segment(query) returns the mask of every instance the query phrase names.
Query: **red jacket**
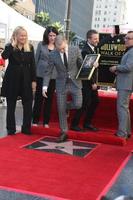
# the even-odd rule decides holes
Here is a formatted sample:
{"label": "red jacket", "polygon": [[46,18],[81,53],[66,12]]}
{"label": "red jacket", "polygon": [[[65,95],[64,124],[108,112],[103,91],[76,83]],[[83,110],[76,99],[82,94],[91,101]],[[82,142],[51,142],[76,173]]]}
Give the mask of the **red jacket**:
{"label": "red jacket", "polygon": [[1,56],[0,61],[0,66],[4,66],[3,67],[5,66],[5,61]]}

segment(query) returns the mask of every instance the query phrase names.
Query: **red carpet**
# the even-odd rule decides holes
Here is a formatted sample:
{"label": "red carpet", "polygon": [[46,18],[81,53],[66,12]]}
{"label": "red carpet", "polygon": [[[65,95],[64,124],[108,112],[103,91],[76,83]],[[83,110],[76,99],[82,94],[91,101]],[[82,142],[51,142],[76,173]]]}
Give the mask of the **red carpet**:
{"label": "red carpet", "polygon": [[22,146],[32,142],[43,136],[48,131],[45,129],[39,134],[35,134],[32,136],[27,136],[20,134],[13,137],[9,136],[5,138],[0,140],[0,156],[1,160],[0,165],[0,185],[5,187],[12,188],[23,191],[32,192],[42,195],[54,196],[66,199],[77,200],[95,200],[108,183],[120,166],[128,156],[129,151],[124,147],[102,144],[94,151],[91,154],[84,158],[82,158],[51,153],[41,152],[39,151],[22,148]]}
{"label": "red carpet", "polygon": [[[118,145],[122,146],[126,144],[126,140],[125,139],[114,136],[114,130],[107,129],[101,128],[97,133],[91,132],[77,132],[69,130],[68,133],[68,135],[69,139],[84,140],[82,141],[97,142],[107,144]],[[47,135],[54,136],[59,136],[59,133],[60,131],[58,127],[57,128],[58,124],[56,123],[52,123],[49,125],[53,127],[54,128],[47,129]],[[33,133],[38,133],[38,134],[42,132],[42,126],[38,127],[33,127],[32,130]]]}
{"label": "red carpet", "polygon": [[[133,147],[133,138],[127,141],[118,138],[113,135],[116,123],[113,113],[116,111],[112,109],[111,104],[114,105],[114,97],[111,101],[104,97],[101,97],[101,103],[95,117],[95,124],[101,126],[101,131],[98,133],[78,133],[73,131],[69,131],[69,138],[74,139],[92,142],[99,142],[100,144],[94,151],[84,158],[60,154],[50,153],[24,148],[23,146],[31,143],[46,135],[58,136],[59,130],[56,123],[51,123],[54,128],[46,129],[40,126],[40,127],[32,127],[33,136],[29,136],[23,135],[20,133],[15,136],[9,136],[0,140],[0,186],[6,188],[10,188],[31,193],[37,194],[41,196],[52,196],[51,199],[56,199],[60,198],[72,200],[99,200],[101,195],[104,193],[106,187],[114,177],[116,173],[121,167],[129,155]],[[110,123],[112,124],[112,129],[109,129]],[[107,113],[109,109],[111,112]],[[100,116],[100,118],[96,117]]]}
{"label": "red carpet", "polygon": [[[94,118],[94,123],[100,127],[104,128],[105,129],[116,130],[117,126],[116,106],[116,92],[100,91],[99,92],[100,102]],[[55,98],[53,103],[52,112],[51,120],[52,122],[56,122],[58,121],[58,117],[56,103],[56,98]],[[130,103],[131,118],[131,122],[133,123],[133,94]],[[71,112],[71,115],[69,119],[69,122],[72,120],[70,119],[73,114],[73,112]],[[82,119],[81,120],[82,122]]]}
{"label": "red carpet", "polygon": [[[117,120],[116,109],[116,92],[99,91],[100,101],[99,105],[94,117],[93,123],[95,126],[100,128],[100,130],[98,133],[90,132],[82,133],[78,133],[73,131],[69,131],[69,137],[72,139],[78,139],[90,141],[95,142],[100,142],[106,144],[120,145],[122,146],[126,144],[126,140],[115,136],[114,135],[117,129],[117,124],[118,124]],[[52,124],[51,122],[50,127],[52,127],[56,128],[59,126],[58,123],[58,116],[56,102],[56,96],[53,103],[52,111],[52,115],[51,118]],[[133,95],[130,103],[131,117],[131,122],[133,125]],[[68,119],[69,125],[72,117],[74,113],[74,111],[71,111],[70,113],[70,117]],[[58,135],[59,130],[55,130],[53,131],[57,133],[53,133],[57,135]],[[82,116],[81,123],[82,124],[83,117]]]}

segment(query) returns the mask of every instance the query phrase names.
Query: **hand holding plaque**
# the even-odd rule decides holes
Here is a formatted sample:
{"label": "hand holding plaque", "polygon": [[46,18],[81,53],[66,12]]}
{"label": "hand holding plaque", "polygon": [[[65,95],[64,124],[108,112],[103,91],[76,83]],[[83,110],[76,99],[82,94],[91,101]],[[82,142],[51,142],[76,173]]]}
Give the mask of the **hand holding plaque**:
{"label": "hand holding plaque", "polygon": [[85,55],[87,56],[85,57],[81,66],[76,77],[76,79],[86,80],[90,80],[92,76],[95,69],[96,68],[98,67],[98,61],[100,57],[100,54],[87,54],[89,55]]}

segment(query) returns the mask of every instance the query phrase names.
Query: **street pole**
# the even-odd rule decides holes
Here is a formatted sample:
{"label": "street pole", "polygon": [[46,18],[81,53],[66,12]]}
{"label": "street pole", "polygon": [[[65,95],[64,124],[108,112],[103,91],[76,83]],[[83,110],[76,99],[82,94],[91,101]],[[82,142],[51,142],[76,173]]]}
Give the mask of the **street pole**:
{"label": "street pole", "polygon": [[72,1],[71,0],[67,0],[67,13],[65,21],[66,22],[66,26],[65,35],[68,42],[69,44],[69,36],[70,32],[71,18],[71,6],[72,8],[71,3]]}

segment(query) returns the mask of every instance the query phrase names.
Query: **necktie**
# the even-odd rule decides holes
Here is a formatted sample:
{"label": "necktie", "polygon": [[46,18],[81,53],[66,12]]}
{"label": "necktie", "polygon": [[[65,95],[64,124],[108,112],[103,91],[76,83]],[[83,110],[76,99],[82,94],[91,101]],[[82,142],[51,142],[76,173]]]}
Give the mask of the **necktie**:
{"label": "necktie", "polygon": [[65,51],[63,54],[64,62],[64,64],[67,70],[68,66],[67,57]]}

